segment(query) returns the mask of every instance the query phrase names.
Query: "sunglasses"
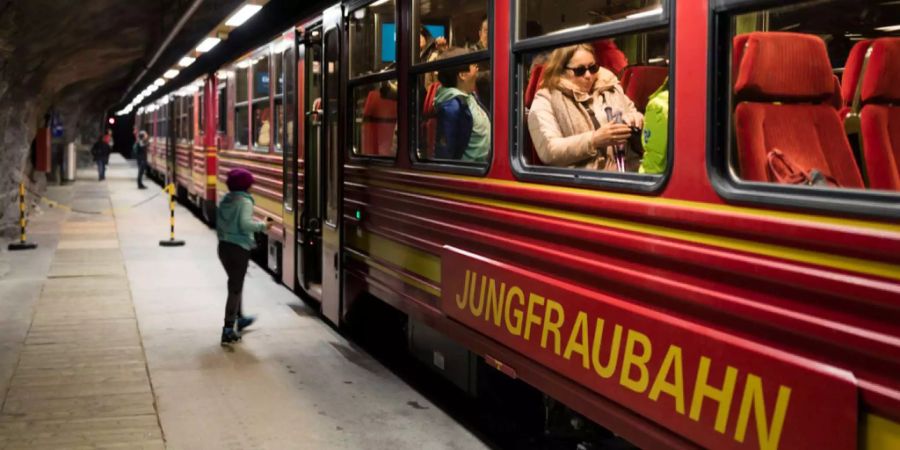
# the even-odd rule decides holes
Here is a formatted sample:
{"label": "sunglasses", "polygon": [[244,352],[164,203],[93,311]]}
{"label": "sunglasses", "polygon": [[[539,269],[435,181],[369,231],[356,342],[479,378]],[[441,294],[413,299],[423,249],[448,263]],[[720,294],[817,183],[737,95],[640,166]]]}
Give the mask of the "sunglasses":
{"label": "sunglasses", "polygon": [[579,77],[584,76],[586,72],[590,72],[592,74],[596,74],[599,70],[599,66],[596,64],[592,64],[589,66],[581,66],[573,68],[571,67],[566,67],[567,70],[571,70],[574,75]]}

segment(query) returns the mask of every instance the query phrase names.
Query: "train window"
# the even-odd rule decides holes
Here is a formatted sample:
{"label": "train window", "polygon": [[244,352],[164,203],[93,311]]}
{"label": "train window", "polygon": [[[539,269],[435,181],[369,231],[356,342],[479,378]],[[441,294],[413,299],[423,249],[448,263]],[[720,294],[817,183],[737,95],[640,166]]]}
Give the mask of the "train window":
{"label": "train window", "polygon": [[[717,71],[719,89],[716,116],[731,126],[714,129],[716,146],[711,158],[721,170],[720,177],[738,187],[738,192],[787,203],[801,195],[805,206],[872,214],[885,205],[896,213],[897,193],[900,189],[900,154],[895,137],[900,129],[900,82],[900,8],[889,2],[860,2],[853,0],[819,0],[731,14],[727,9],[716,18],[722,23]],[[791,76],[772,76],[773,71]]]}
{"label": "train window", "polygon": [[488,4],[483,0],[429,0],[429,1],[414,1],[414,24],[413,29],[417,30],[417,37],[412,38],[414,63],[421,63],[430,62],[437,59],[441,50],[447,47],[454,47],[463,48],[473,51],[488,50],[489,21],[487,16]]}
{"label": "train window", "polygon": [[187,142],[192,145],[194,144],[194,103],[195,97],[193,94],[186,97],[187,105],[187,111],[185,115],[186,137]]}
{"label": "train window", "polygon": [[221,80],[218,86],[217,94],[217,103],[218,107],[217,116],[217,133],[223,135],[227,135],[227,107],[228,101],[227,88],[227,80]]}
{"label": "train window", "polygon": [[249,144],[249,114],[248,79],[249,63],[246,66],[237,68],[235,72],[234,136],[234,146],[237,148],[246,148]]}
{"label": "train window", "polygon": [[661,1],[624,2],[620,1],[601,1],[564,2],[527,0],[519,2],[519,36],[528,40],[515,42],[513,47],[520,70],[516,114],[515,145],[511,152],[514,170],[519,178],[556,182],[586,184],[650,192],[659,188],[670,165],[669,126],[669,76],[670,26]]}
{"label": "train window", "polygon": [[[204,103],[205,99],[204,88],[205,90],[205,85],[200,87],[201,91],[198,95],[197,108],[197,112],[198,136],[201,137],[205,136],[205,115],[206,107]],[[205,144],[203,141],[199,144]]]}
{"label": "train window", "polygon": [[349,73],[351,78],[392,69],[396,64],[397,49],[396,45],[397,35],[394,0],[380,0],[352,12],[349,17]]}
{"label": "train window", "polygon": [[253,120],[252,127],[253,147],[255,151],[268,152],[270,147],[272,131],[272,117],[269,99],[270,91],[270,57],[266,55],[255,60],[252,65],[253,81],[251,92],[253,96],[252,107]]}
{"label": "train window", "polygon": [[597,24],[602,24],[658,15],[662,13],[662,0],[578,0],[574,1],[520,0],[518,4],[519,11],[518,18],[518,35],[520,39],[536,37],[578,30]]}
{"label": "train window", "polygon": [[[490,110],[481,99],[490,97],[490,70],[483,70],[479,64],[474,62],[444,66],[435,71],[419,74],[417,84],[418,88],[428,87],[416,97],[424,99],[417,106],[418,119],[417,156],[418,161],[441,162],[458,162],[482,165],[487,163],[491,148],[491,117]],[[455,50],[445,51],[443,56],[453,57]],[[462,48],[457,52],[466,53]],[[429,83],[431,77],[436,78]]]}
{"label": "train window", "polygon": [[397,145],[397,82],[395,78],[370,84],[365,84],[354,87],[352,100],[353,112],[352,152],[354,156],[388,157],[392,158],[396,155]]}
{"label": "train window", "polygon": [[284,52],[280,52],[273,55],[274,66],[275,94],[273,99],[274,109],[274,114],[272,115],[273,123],[273,130],[275,134],[274,146],[277,153],[282,151],[282,142],[284,135],[283,117],[284,111],[283,105],[284,99],[284,75],[283,64]]}

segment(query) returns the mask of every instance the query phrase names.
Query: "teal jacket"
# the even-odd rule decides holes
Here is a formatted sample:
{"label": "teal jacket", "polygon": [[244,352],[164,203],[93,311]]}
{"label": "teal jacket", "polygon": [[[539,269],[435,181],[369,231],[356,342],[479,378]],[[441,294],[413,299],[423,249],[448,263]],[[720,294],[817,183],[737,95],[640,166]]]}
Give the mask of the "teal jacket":
{"label": "teal jacket", "polygon": [[253,214],[254,200],[249,193],[241,191],[227,193],[218,206],[216,223],[218,240],[233,243],[247,250],[252,250],[256,245],[254,234],[265,230],[265,224],[253,220]]}

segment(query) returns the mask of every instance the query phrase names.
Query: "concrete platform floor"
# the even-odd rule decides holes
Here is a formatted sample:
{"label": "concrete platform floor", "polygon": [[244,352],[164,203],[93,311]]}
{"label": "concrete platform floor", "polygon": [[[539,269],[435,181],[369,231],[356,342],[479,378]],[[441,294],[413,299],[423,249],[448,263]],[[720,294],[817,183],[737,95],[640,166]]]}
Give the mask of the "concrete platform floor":
{"label": "concrete platform floor", "polygon": [[0,449],[37,448],[310,449],[479,449],[487,446],[365,353],[324,324],[306,305],[252,263],[245,284],[245,310],[260,317],[241,343],[229,348],[218,345],[225,299],[225,275],[216,257],[216,234],[179,205],[176,214],[176,234],[188,244],[180,248],[160,248],[157,241],[168,237],[167,201],[154,184],[147,190],[136,190],[134,166],[115,154],[104,182],[98,182],[94,171],[81,171],[75,185],[51,188],[46,196],[64,206],[50,207],[45,203],[29,227],[29,238],[40,246],[29,252],[0,252]]}

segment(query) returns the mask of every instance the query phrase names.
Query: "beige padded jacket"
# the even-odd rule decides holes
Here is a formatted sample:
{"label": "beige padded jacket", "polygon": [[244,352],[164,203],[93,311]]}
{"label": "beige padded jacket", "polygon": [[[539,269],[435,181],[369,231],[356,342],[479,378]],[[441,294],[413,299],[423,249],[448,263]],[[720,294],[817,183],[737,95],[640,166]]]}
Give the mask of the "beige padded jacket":
{"label": "beige padded jacket", "polygon": [[[613,171],[617,170],[612,146],[600,149],[595,148],[591,142],[594,128],[586,108],[575,100],[577,94],[562,85],[557,89],[542,88],[536,94],[527,118],[528,128],[538,156],[544,164],[551,166]],[[600,68],[597,79],[590,94],[582,94],[586,100],[590,99],[592,109],[601,125],[607,124],[608,120],[605,109],[610,106],[613,111],[621,111],[624,119],[641,115],[632,102],[625,94],[615,75],[607,69]],[[636,172],[640,164],[640,156],[626,144],[626,171]]]}

